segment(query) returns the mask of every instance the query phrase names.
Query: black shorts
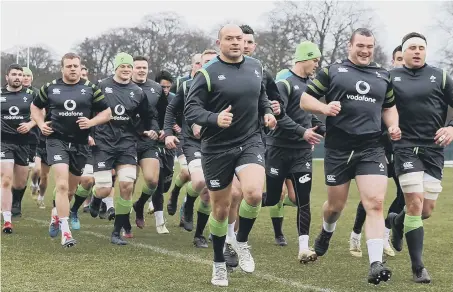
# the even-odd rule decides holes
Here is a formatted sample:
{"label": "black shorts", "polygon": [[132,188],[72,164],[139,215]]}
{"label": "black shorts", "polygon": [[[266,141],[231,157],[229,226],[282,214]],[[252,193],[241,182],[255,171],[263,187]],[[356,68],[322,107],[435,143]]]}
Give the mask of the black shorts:
{"label": "black shorts", "polygon": [[29,163],[34,163],[35,161],[35,159],[37,151],[37,145],[35,144],[30,144],[29,147],[29,152],[28,157]]}
{"label": "black shorts", "polygon": [[325,183],[329,186],[335,186],[343,184],[353,179],[358,175],[383,175],[387,176],[387,165],[384,148],[382,146],[377,148],[371,148],[360,150],[348,151],[325,148],[325,157],[324,161],[325,177]]}
{"label": "black shorts", "polygon": [[153,146],[149,146],[145,148],[139,149],[137,149],[137,157],[138,161],[142,161],[140,160],[150,158],[153,159],[158,159],[160,162],[159,149],[156,144]]}
{"label": "black shorts", "polygon": [[47,156],[46,145],[45,141],[40,141],[39,145],[37,147],[36,152],[36,156],[40,158],[41,159],[41,163],[45,164],[45,165],[49,166],[49,164],[47,160]]}
{"label": "black shorts", "polygon": [[207,186],[210,191],[217,191],[226,188],[232,181],[236,171],[236,168],[248,164],[257,164],[264,167],[265,163],[265,150],[264,146],[261,142],[246,144],[244,146],[232,148],[220,153],[202,153],[202,166]]}
{"label": "black shorts", "polygon": [[163,193],[169,192],[168,191],[171,186],[171,184],[173,177],[174,170],[175,156],[175,150],[171,150],[167,149],[164,147],[159,147],[160,167],[160,175],[162,178],[164,184],[164,188]]}
{"label": "black shorts", "polygon": [[394,178],[396,177],[395,170],[394,160],[395,158],[394,153],[393,151],[385,150],[386,162],[387,160],[388,176],[390,178]]}
{"label": "black shorts", "polygon": [[23,144],[25,145],[15,144],[1,141],[0,157],[1,161],[9,160],[14,161],[14,164],[22,166],[28,166],[29,160],[28,161],[29,153],[29,145]]}
{"label": "black shorts", "polygon": [[190,164],[190,162],[199,159],[201,159],[202,156],[201,151],[201,143],[192,142],[188,142],[183,145],[183,153],[185,156],[188,164]]}
{"label": "black shorts", "polygon": [[395,159],[395,171],[397,176],[407,173],[416,172],[422,171],[435,178],[441,181],[443,172],[444,164],[444,148],[422,147],[411,147],[409,148],[397,148],[394,155]]}
{"label": "black shorts", "polygon": [[93,167],[93,171],[96,172],[115,169],[118,165],[137,165],[137,152],[135,147],[132,147],[124,149],[111,149],[109,152],[96,146],[92,146],[93,163],[94,161]]}
{"label": "black shorts", "polygon": [[266,162],[266,175],[273,177],[288,177],[288,175],[296,173],[312,173],[312,149],[292,149],[272,146],[268,145],[266,152],[265,158]]}
{"label": "black shorts", "polygon": [[47,161],[49,166],[56,164],[63,163],[69,165],[69,172],[76,176],[81,176],[86,163],[88,152],[88,145],[72,143],[56,139],[48,138],[46,142]]}

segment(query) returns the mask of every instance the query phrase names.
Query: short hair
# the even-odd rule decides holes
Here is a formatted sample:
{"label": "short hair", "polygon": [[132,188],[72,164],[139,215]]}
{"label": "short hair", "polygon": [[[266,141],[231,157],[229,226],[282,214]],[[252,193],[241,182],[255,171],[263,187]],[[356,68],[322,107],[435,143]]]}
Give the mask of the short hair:
{"label": "short hair", "polygon": [[412,38],[417,37],[422,39],[427,43],[426,37],[423,35],[419,33],[415,32],[412,32],[408,34],[403,37],[401,44],[402,46],[408,39]]}
{"label": "short hair", "polygon": [[71,53],[67,53],[62,57],[61,62],[61,67],[65,66],[64,65],[64,60],[69,59],[77,59],[81,60],[80,56],[74,53],[70,52]]}
{"label": "short hair", "polygon": [[171,83],[173,83],[173,78],[170,72],[169,72],[165,70],[161,70],[156,76],[155,81],[159,83],[160,83],[161,80],[166,80],[170,82]]}
{"label": "short hair", "polygon": [[86,66],[85,65],[81,65],[81,70],[86,70],[88,73],[88,70]]}
{"label": "short hair", "polygon": [[148,62],[148,60],[145,56],[139,55],[138,56],[134,56],[133,59],[133,61],[144,61]]}
{"label": "short hair", "polygon": [[14,63],[10,65],[9,66],[7,70],[7,75],[9,75],[10,71],[14,70],[18,70],[23,72],[23,67],[16,63]]}
{"label": "short hair", "polygon": [[249,34],[254,35],[255,33],[253,29],[248,25],[241,25],[240,27],[244,35],[245,34]]}
{"label": "short hair", "polygon": [[204,55],[213,54],[217,54],[217,51],[213,49],[206,49],[201,55],[202,58]]}
{"label": "short hair", "polygon": [[366,28],[357,28],[352,34],[349,41],[351,43],[353,43],[355,35],[360,35],[368,37],[374,37],[374,35],[371,30],[370,30]]}
{"label": "short hair", "polygon": [[402,46],[400,45],[396,47],[393,51],[392,55],[392,59],[395,60],[395,54],[398,52],[402,52]]}

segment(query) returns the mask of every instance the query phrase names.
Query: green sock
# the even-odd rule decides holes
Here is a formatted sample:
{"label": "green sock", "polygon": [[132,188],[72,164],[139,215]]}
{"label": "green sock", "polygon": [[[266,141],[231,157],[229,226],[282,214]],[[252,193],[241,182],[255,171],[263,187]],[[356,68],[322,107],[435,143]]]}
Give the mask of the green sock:
{"label": "green sock", "polygon": [[211,210],[211,206],[210,203],[206,203],[200,200],[199,202],[198,209],[197,211],[204,214],[209,215],[210,215]]}
{"label": "green sock", "polygon": [[175,187],[176,185],[179,189],[182,188],[182,187],[184,184],[181,180],[179,175],[178,175],[175,180]]}
{"label": "green sock", "polygon": [[133,205],[132,200],[126,200],[121,197],[120,197],[116,200],[115,209],[115,214],[120,215],[122,215],[129,214]]}
{"label": "green sock", "polygon": [[245,218],[249,219],[253,219],[257,218],[261,208],[261,203],[257,206],[251,206],[243,199],[240,205],[239,212],[239,216]]}
{"label": "green sock", "polygon": [[75,194],[78,196],[86,198],[91,194],[91,189],[93,188],[91,188],[87,190],[80,184],[78,186]]}
{"label": "green sock", "polygon": [[196,191],[193,187],[192,182],[189,182],[187,185],[186,189],[188,196],[196,198],[200,195],[200,193]]}
{"label": "green sock", "polygon": [[280,201],[278,204],[269,208],[269,213],[271,218],[283,218],[284,216],[284,212],[283,201]]}
{"label": "green sock", "polygon": [[404,220],[404,233],[407,233],[418,228],[423,227],[423,222],[421,218],[421,216],[411,216],[406,214]]}
{"label": "green sock", "polygon": [[286,195],[283,201],[283,204],[289,206],[296,207],[296,203],[295,205],[290,199],[288,195]]}
{"label": "green sock", "polygon": [[145,184],[142,189],[142,192],[147,195],[152,196],[156,190],[158,188],[156,187],[152,189],[150,188]]}
{"label": "green sock", "polygon": [[217,221],[210,213],[209,221],[210,233],[213,235],[218,237],[222,237],[227,235],[228,227],[228,218],[221,222]]}

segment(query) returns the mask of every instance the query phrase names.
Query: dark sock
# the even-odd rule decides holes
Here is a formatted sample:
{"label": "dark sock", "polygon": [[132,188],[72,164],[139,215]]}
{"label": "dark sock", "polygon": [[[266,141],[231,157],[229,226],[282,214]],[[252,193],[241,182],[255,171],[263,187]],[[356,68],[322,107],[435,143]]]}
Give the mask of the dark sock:
{"label": "dark sock", "polygon": [[123,225],[124,230],[130,232],[132,228],[130,221],[130,213],[128,213]]}
{"label": "dark sock", "polygon": [[396,216],[394,220],[395,226],[401,229],[401,231],[404,227],[404,219],[406,214],[404,210],[402,211]]}
{"label": "dark sock", "polygon": [[94,210],[99,210],[100,208],[101,202],[102,204],[102,200],[101,198],[97,198],[97,197],[93,195],[91,203],[91,208],[92,206]]}
{"label": "dark sock", "polygon": [[359,234],[361,234],[362,230],[366,217],[366,212],[361,201],[358,205],[357,207],[356,216],[353,228],[354,233]]}
{"label": "dark sock", "polygon": [[215,236],[217,235],[212,235],[212,240],[214,252],[214,262],[218,262],[217,263],[221,262],[225,262],[225,260],[223,250],[226,238],[226,235],[221,237]]}
{"label": "dark sock", "polygon": [[178,199],[181,188],[182,187],[180,187],[175,184],[171,194],[171,200],[174,201],[172,200],[176,200]]}
{"label": "dark sock", "polygon": [[237,237],[236,237],[238,242],[247,242],[248,240],[248,236],[250,233],[256,219],[257,218],[250,219],[239,216],[239,228],[237,233]]}
{"label": "dark sock", "polygon": [[209,218],[209,215],[199,212],[197,212],[197,221],[196,228],[195,237],[199,237],[202,236],[207,223]]}
{"label": "dark sock", "polygon": [[74,196],[74,202],[72,207],[71,208],[71,212],[76,213],[77,213],[79,208],[81,207],[83,203],[86,199],[85,197],[82,197],[76,194]]}
{"label": "dark sock", "polygon": [[[397,196],[393,201],[390,207],[389,208],[388,214],[393,213],[395,213],[400,214],[404,209],[405,204],[404,195],[401,191],[401,194],[399,189],[398,191],[397,194]],[[390,222],[388,219],[388,215],[387,218],[385,220],[385,224],[386,228],[390,229],[391,227]],[[404,217],[403,215],[403,219],[404,221]]]}
{"label": "dark sock", "polygon": [[13,205],[15,203],[19,205],[20,207],[22,200],[22,199],[24,195],[26,188],[22,189],[16,189],[12,188],[13,201]]}
{"label": "dark sock", "polygon": [[139,206],[143,206],[141,207],[145,206],[146,203],[151,196],[152,195],[147,194],[143,192],[142,191],[140,198],[137,200],[136,205]]}
{"label": "dark sock", "polygon": [[118,235],[125,224],[125,222],[127,219],[127,214],[118,214],[115,216],[114,227],[114,233],[118,233]]}
{"label": "dark sock", "polygon": [[191,210],[191,213],[184,213],[187,214],[193,214],[194,204],[197,198],[198,197],[193,197],[189,195],[187,195],[186,198],[185,206],[184,208],[185,212],[190,212]]}
{"label": "dark sock", "polygon": [[159,186],[155,193],[154,193],[152,197],[152,201],[155,211],[163,211],[163,197],[162,188],[163,187]]}
{"label": "dark sock", "polygon": [[283,222],[283,218],[281,217],[277,217],[275,218],[271,218],[274,230],[275,237],[283,236],[282,227]]}
{"label": "dark sock", "polygon": [[52,202],[53,202],[53,207],[56,207],[56,203],[54,199]]}
{"label": "dark sock", "polygon": [[423,248],[424,234],[424,230],[423,226],[413,230],[406,233],[405,234],[407,244],[412,264],[413,269],[417,268],[424,267],[422,260]]}
{"label": "dark sock", "polygon": [[262,197],[262,207],[266,206],[265,203],[266,203],[267,193],[265,192],[263,192]]}

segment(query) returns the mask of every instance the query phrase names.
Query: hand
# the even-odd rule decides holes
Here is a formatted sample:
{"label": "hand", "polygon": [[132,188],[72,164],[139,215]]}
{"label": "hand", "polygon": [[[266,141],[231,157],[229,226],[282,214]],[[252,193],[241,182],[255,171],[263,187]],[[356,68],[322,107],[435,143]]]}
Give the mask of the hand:
{"label": "hand", "polygon": [[163,130],[160,130],[159,133],[159,138],[158,136],[159,141],[164,142],[165,140],[165,134]]}
{"label": "hand", "polygon": [[150,130],[148,131],[144,131],[144,133],[143,134],[150,138],[152,140],[156,140],[160,137],[159,136],[154,130]]}
{"label": "hand", "polygon": [[341,109],[341,105],[339,101],[333,101],[328,104],[325,105],[323,110],[323,114],[327,116],[336,116],[340,113]]}
{"label": "hand", "polygon": [[181,129],[176,123],[173,127],[173,129],[176,133],[180,134],[178,133],[181,133]]}
{"label": "hand", "polygon": [[88,138],[88,145],[91,146],[95,146],[96,144],[94,140],[90,135]]}
{"label": "hand", "polygon": [[51,123],[51,121],[48,121],[44,123],[39,126],[39,127],[41,131],[44,136],[48,136],[52,134],[53,132],[52,128],[50,127]]}
{"label": "hand", "polygon": [[312,145],[319,144],[323,136],[318,134],[315,132],[318,127],[319,126],[315,126],[315,127],[307,129],[304,133],[303,138],[305,140],[310,144]]}
{"label": "hand", "polygon": [[277,122],[274,116],[275,115],[269,114],[265,114],[264,117],[264,122],[265,126],[269,128],[270,130],[274,130],[277,124]]}
{"label": "hand", "polygon": [[436,144],[437,144],[443,147],[447,146],[452,142],[453,138],[453,127],[451,126],[447,126],[449,127],[444,127],[439,129],[436,133],[436,135],[434,139]]}
{"label": "hand", "polygon": [[391,126],[388,128],[388,132],[390,136],[391,140],[396,141],[401,139],[401,131],[399,127],[400,126]]}
{"label": "hand", "polygon": [[234,114],[230,113],[231,109],[231,105],[229,105],[227,109],[223,110],[218,116],[217,121],[218,126],[222,128],[227,128],[231,125],[233,117],[233,115]]}
{"label": "hand", "polygon": [[195,138],[200,139],[201,137],[201,129],[202,127],[200,125],[194,124],[192,126],[192,131],[195,137]]}
{"label": "hand", "polygon": [[20,123],[20,125],[17,129],[17,131],[21,134],[25,134],[29,132],[32,127],[31,122],[25,122],[27,123],[23,122],[25,123]]}
{"label": "hand", "polygon": [[178,138],[175,136],[168,136],[165,138],[165,142],[166,148],[170,149],[174,149],[178,146],[175,145],[178,144],[180,142]]}
{"label": "hand", "polygon": [[272,102],[271,100],[271,105],[274,115],[278,116],[278,114],[279,116],[281,112],[280,103],[277,101],[273,100]]}
{"label": "hand", "polygon": [[79,117],[76,123],[79,124],[79,128],[83,130],[89,129],[90,128],[94,126],[93,121],[85,117]]}

